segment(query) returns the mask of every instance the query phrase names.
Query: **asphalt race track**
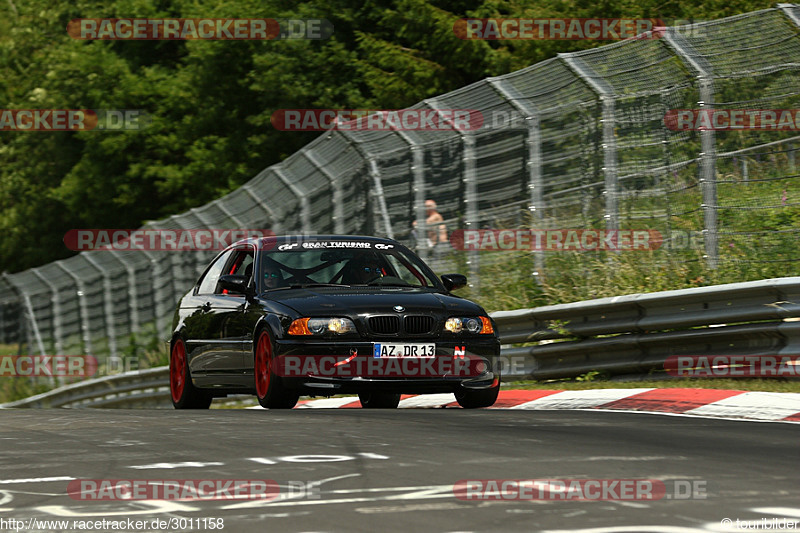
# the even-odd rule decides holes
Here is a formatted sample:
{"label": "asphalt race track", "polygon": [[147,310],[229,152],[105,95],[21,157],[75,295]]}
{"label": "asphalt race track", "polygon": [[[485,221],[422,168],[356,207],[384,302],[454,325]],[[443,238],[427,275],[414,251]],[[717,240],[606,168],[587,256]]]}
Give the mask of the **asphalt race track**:
{"label": "asphalt race track", "polygon": [[[640,532],[737,531],[720,525],[722,519],[756,520],[782,518],[800,520],[798,466],[800,427],[796,424],[731,421],[648,414],[602,412],[433,409],[375,410],[216,410],[196,412],[95,410],[12,410],[2,411],[0,479],[0,519],[115,520],[191,519],[194,527],[149,527],[138,531],[209,531],[202,520],[223,518],[225,531],[636,531]],[[668,493],[660,500],[630,501],[500,500],[466,501],[455,497],[452,486],[460,480],[515,479],[641,479],[662,480]],[[281,494],[273,500],[109,501],[80,500],[80,493],[67,494],[69,482],[76,480],[276,480]],[[78,531],[71,527],[20,529],[30,531]],[[688,491],[676,492],[678,484],[698,489],[694,499]],[[14,528],[0,522],[0,530]]]}

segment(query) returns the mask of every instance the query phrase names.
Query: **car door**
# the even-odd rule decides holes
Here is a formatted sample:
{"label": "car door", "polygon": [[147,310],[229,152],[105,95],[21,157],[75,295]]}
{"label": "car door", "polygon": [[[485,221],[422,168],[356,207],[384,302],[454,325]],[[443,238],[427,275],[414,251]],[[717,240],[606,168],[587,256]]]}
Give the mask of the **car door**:
{"label": "car door", "polygon": [[[216,303],[221,322],[221,337],[224,342],[225,349],[237,354],[230,356],[231,362],[231,385],[242,386],[246,387],[253,384],[244,375],[246,363],[244,358],[253,359],[250,353],[254,323],[251,311],[255,307],[242,295],[220,290],[217,295]],[[226,268],[226,274],[248,276],[253,283],[253,275],[255,252],[255,246],[245,245],[237,249]]]}
{"label": "car door", "polygon": [[[218,257],[210,266],[199,281],[190,300],[195,310],[185,319],[187,349],[189,353],[189,364],[193,375],[206,376],[212,375],[219,376],[232,375],[240,369],[241,359],[239,350],[231,346],[231,341],[225,338],[225,319],[231,313],[235,313],[237,306],[241,306],[244,298],[231,298],[221,290],[218,283],[219,277],[230,272],[238,253],[237,249],[230,249]],[[224,379],[214,383],[224,386]]]}

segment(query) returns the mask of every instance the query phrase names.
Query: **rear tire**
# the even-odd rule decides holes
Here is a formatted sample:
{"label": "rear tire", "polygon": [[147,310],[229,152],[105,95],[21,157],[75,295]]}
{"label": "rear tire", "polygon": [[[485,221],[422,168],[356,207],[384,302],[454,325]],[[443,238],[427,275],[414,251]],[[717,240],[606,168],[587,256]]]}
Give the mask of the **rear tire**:
{"label": "rear tire", "polygon": [[461,407],[469,409],[476,408],[483,408],[492,406],[496,402],[500,388],[499,382],[497,386],[487,389],[472,390],[468,389],[463,389],[455,393],[456,400]]}
{"label": "rear tire", "polygon": [[175,409],[208,409],[213,399],[211,395],[195,387],[192,382],[187,359],[185,342],[179,338],[174,341],[171,352],[169,370],[170,368],[170,389],[172,402]]}
{"label": "rear tire", "polygon": [[362,408],[379,408],[392,409],[397,408],[402,394],[385,393],[379,392],[366,392],[358,394]]}
{"label": "rear tire", "polygon": [[275,372],[272,339],[267,330],[262,330],[258,337],[254,355],[254,371],[256,395],[261,406],[265,408],[276,409],[290,409],[295,406],[299,398],[299,393],[286,388],[281,379]]}

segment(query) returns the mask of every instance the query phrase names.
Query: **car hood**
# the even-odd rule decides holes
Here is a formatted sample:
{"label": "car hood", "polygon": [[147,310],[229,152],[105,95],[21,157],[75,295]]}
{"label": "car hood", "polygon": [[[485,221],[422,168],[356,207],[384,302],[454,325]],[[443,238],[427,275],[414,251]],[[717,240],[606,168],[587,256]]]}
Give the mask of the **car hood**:
{"label": "car hood", "polygon": [[262,298],[279,303],[294,310],[301,316],[333,316],[342,315],[347,316],[395,313],[393,308],[398,305],[405,308],[404,313],[414,313],[450,315],[458,314],[477,315],[485,313],[477,304],[461,298],[422,289],[362,288],[315,288],[313,289],[294,289],[275,291],[264,294]]}

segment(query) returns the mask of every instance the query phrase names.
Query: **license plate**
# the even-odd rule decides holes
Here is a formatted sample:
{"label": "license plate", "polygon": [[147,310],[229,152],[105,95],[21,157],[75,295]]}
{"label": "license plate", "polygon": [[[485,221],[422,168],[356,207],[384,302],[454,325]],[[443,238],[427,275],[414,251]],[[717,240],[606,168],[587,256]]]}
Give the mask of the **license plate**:
{"label": "license plate", "polygon": [[435,357],[435,344],[409,343],[373,343],[373,358],[381,358],[394,357],[396,358]]}

